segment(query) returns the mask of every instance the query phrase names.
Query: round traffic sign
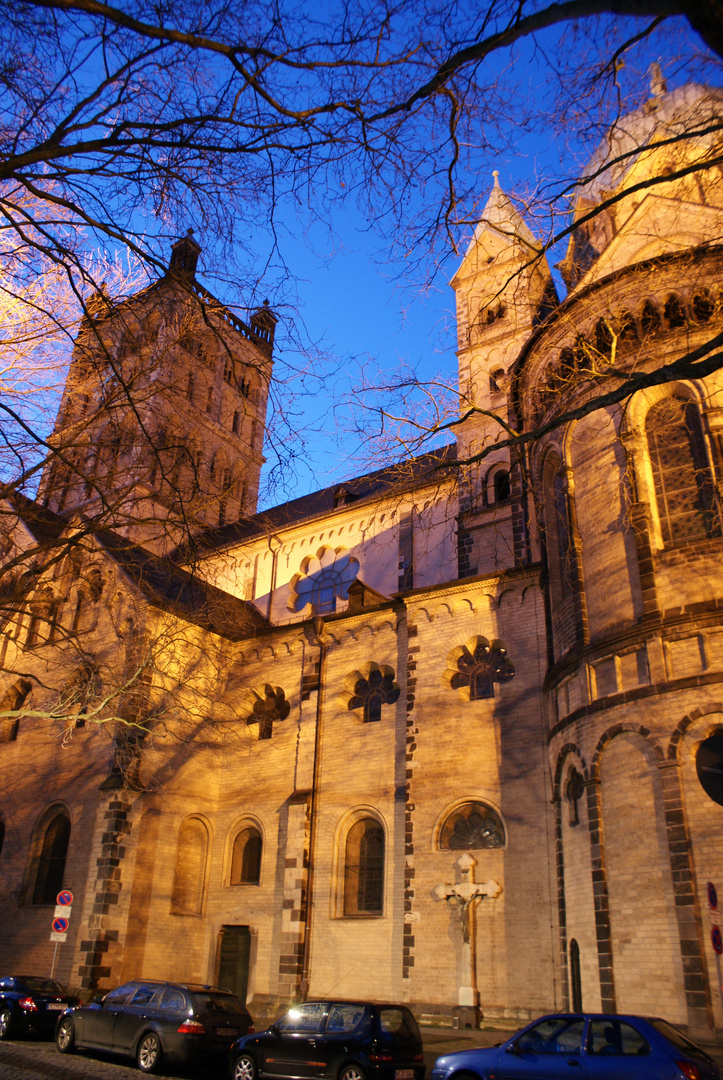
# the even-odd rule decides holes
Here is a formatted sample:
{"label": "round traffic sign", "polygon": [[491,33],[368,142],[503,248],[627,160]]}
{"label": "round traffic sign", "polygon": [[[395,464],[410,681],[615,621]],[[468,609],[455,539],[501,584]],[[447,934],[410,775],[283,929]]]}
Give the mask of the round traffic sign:
{"label": "round traffic sign", "polygon": [[69,925],[69,919],[64,917],[58,917],[53,920],[52,927],[53,932],[58,933],[66,933]]}
{"label": "round traffic sign", "polygon": [[721,933],[721,928],[717,926],[713,926],[711,932],[711,941],[714,952],[719,955],[723,953],[723,937]]}
{"label": "round traffic sign", "polygon": [[73,893],[69,890],[63,890],[58,893],[56,900],[57,904],[63,906],[71,906],[73,902]]}
{"label": "round traffic sign", "polygon": [[717,907],[717,891],[713,882],[707,882],[707,892],[709,907],[714,911]]}

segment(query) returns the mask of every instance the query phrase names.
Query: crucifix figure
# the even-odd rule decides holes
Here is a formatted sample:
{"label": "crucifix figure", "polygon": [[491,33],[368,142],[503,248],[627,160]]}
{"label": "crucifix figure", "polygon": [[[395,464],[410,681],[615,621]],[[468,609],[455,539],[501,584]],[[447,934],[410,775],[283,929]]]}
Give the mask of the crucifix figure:
{"label": "crucifix figure", "polygon": [[459,987],[459,1006],[477,1008],[477,993],[475,988],[474,941],[474,912],[475,902],[485,897],[496,898],[501,892],[501,886],[493,880],[477,883],[474,879],[474,868],[477,861],[470,855],[464,852],[457,861],[461,879],[458,883],[450,884],[443,883],[436,886],[432,892],[437,900],[446,900],[451,904],[458,904],[463,938],[463,977],[467,984]]}

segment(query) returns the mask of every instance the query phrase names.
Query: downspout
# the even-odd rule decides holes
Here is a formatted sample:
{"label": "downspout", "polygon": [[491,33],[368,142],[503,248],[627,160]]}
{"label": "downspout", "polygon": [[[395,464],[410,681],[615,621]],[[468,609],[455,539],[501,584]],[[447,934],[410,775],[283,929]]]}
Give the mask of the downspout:
{"label": "downspout", "polygon": [[309,800],[309,813],[310,819],[308,860],[305,910],[305,928],[301,975],[299,987],[301,1000],[306,1000],[309,991],[311,942],[316,836],[316,806],[319,777],[321,733],[321,724],[323,701],[325,646],[322,638],[325,622],[320,616],[314,616],[312,621],[313,631],[319,650],[319,679],[317,697],[314,751],[311,790]]}

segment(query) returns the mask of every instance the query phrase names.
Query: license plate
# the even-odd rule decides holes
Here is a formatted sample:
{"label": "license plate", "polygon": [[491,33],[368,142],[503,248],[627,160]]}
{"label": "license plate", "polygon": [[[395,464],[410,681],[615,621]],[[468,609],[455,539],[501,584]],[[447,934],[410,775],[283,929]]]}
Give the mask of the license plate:
{"label": "license plate", "polygon": [[222,1037],[238,1037],[240,1033],[239,1029],[231,1028],[216,1028],[216,1035]]}
{"label": "license plate", "polygon": [[395,1072],[395,1080],[414,1080],[414,1069],[396,1069]]}
{"label": "license plate", "polygon": [[49,1010],[62,1011],[67,1008],[67,1003],[48,1003],[47,1008]]}

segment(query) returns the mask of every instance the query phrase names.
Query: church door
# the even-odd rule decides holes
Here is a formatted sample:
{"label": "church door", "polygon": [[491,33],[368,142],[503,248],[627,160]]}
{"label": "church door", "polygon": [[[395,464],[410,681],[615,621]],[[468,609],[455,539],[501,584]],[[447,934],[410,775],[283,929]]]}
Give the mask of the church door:
{"label": "church door", "polygon": [[241,925],[223,925],[219,937],[217,960],[217,984],[237,995],[242,1003],[246,1003],[249,969],[250,945],[250,927]]}

